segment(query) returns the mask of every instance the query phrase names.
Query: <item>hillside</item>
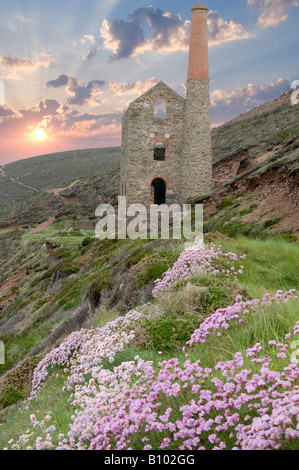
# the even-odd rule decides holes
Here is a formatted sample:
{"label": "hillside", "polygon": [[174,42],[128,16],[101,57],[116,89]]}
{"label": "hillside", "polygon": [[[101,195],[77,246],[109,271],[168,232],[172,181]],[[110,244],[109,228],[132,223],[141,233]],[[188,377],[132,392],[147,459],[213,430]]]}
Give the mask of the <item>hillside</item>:
{"label": "hillside", "polygon": [[[200,201],[205,203],[206,231],[219,231],[232,236],[235,232],[255,236],[274,236],[283,233],[290,233],[297,237],[299,233],[298,217],[297,216],[299,200],[298,190],[299,146],[299,106],[292,107],[290,103],[290,93],[285,93],[280,97],[253,110],[212,131],[213,151],[213,172],[214,190],[208,198],[194,198],[193,202]],[[89,221],[93,219],[98,200],[104,199],[114,202],[118,192],[120,148],[81,150],[32,158],[7,165],[1,169],[0,180],[0,231],[4,232],[12,228],[26,225],[35,226],[54,217],[58,218],[62,215],[75,216],[78,211]],[[92,224],[85,221],[87,228],[92,228]]]}
{"label": "hillside", "polygon": [[[95,149],[36,157],[0,167],[0,339],[5,345],[6,363],[0,366],[0,408],[4,410],[0,417],[5,423],[5,437],[18,432],[21,424],[13,406],[29,394],[35,366],[69,335],[81,328],[99,327],[149,302],[148,319],[136,326],[135,339],[128,350],[118,352],[116,364],[132,360],[139,355],[158,364],[160,351],[169,359],[178,356],[181,364],[186,360],[181,350],[202,321],[218,309],[233,305],[238,294],[246,300],[263,297],[266,292],[274,297],[278,290],[287,291],[299,288],[298,244],[294,243],[299,235],[298,204],[299,106],[292,108],[286,95],[213,130],[214,188],[210,194],[194,198],[191,202],[203,202],[205,214],[205,241],[223,245],[227,253],[236,253],[237,257],[247,255],[241,275],[232,281],[221,275],[212,278],[196,271],[189,284],[186,280],[157,299],[153,298],[154,282],[173,266],[184,248],[182,242],[141,240],[98,240],[94,238],[96,208],[101,201],[116,204],[119,191],[119,169],[120,149]],[[242,349],[243,353],[260,341],[268,352],[267,340],[284,341],[284,335],[290,334],[298,318],[296,307],[292,300],[289,307],[279,307],[267,317],[267,335],[260,329],[247,335],[246,328],[237,331],[234,339],[225,336],[220,351],[211,340],[208,345],[211,357],[206,357],[202,348],[192,357],[196,361],[204,357],[205,367],[214,368],[217,361],[228,361]],[[42,393],[54,393],[62,376],[56,384],[54,375]],[[68,404],[62,431],[67,432],[73,410]],[[14,417],[16,428],[10,432],[10,417]],[[59,405],[53,405],[54,414],[59,415]],[[69,399],[59,395],[63,403],[69,403]],[[31,414],[38,405],[30,405]],[[103,369],[112,371],[106,362]],[[276,337],[274,325],[279,325]],[[6,446],[4,437],[0,444]],[[245,340],[240,344],[239,335]],[[282,315],[286,320],[281,324]]]}
{"label": "hillside", "polygon": [[[65,339],[38,356],[30,356],[1,378],[2,402],[0,448],[19,450],[57,449],[62,450],[224,450],[298,450],[299,441],[298,422],[299,401],[298,390],[299,370],[292,358],[295,353],[293,343],[299,333],[298,300],[290,286],[299,286],[298,245],[279,241],[256,241],[243,238],[234,241],[222,239],[223,249],[212,244],[184,251],[165,276],[156,282],[151,301],[137,306],[121,317],[116,309],[99,306],[82,329],[69,334],[68,323],[64,322]],[[131,254],[127,259],[140,275],[133,292],[149,280],[149,274],[155,278],[165,257],[171,265],[170,250],[164,250],[148,256],[148,246],[144,245],[141,252]],[[42,333],[41,301],[35,312],[35,331],[24,333],[15,341],[8,341],[11,355]],[[78,327],[85,312],[76,308],[71,320]],[[109,258],[115,265],[121,258],[109,250]],[[52,338],[59,333],[60,326],[52,330]],[[22,404],[19,400],[25,396],[29,399]],[[151,270],[145,269],[151,259]],[[107,252],[106,243],[102,252]]]}
{"label": "hillside", "polygon": [[213,168],[214,189],[208,197],[194,198],[193,202],[202,202],[205,207],[206,231],[220,231],[227,235],[242,234],[255,237],[272,237],[284,233],[299,237],[299,220],[298,216],[299,202],[299,106],[290,106],[290,93],[286,93],[273,101],[253,110],[214,130],[212,134],[214,163]]}
{"label": "hillside", "polygon": [[[65,188],[75,182],[80,180],[93,187],[95,191],[101,192],[101,175],[119,168],[120,148],[107,148],[105,149],[93,149],[64,152],[36,157],[18,161],[1,167],[0,178],[0,232],[2,226],[2,231],[16,226],[38,224],[57,214],[64,209],[66,204],[59,196],[59,192],[53,195],[49,190],[59,188]],[[93,212],[98,204],[92,207]]]}

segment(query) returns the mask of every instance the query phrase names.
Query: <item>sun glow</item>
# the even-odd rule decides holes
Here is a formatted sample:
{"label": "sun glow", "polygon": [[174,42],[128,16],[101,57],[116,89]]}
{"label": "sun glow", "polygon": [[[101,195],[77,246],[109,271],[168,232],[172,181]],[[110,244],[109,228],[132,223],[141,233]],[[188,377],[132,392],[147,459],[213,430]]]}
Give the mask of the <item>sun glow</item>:
{"label": "sun glow", "polygon": [[46,128],[47,124],[46,120],[43,120],[33,129],[31,134],[30,135],[31,138],[37,141],[42,141],[46,139],[48,137],[46,132]]}
{"label": "sun glow", "polygon": [[46,136],[45,132],[41,129],[37,128],[33,133],[33,135],[34,139],[39,140],[45,140]]}

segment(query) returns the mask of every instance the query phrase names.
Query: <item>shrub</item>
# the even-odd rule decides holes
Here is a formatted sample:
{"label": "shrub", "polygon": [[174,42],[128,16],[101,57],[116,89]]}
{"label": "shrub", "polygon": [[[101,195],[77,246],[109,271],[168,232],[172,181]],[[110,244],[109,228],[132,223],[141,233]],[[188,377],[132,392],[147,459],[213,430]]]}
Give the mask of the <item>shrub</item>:
{"label": "shrub", "polygon": [[285,241],[289,243],[295,243],[297,241],[297,237],[289,233],[283,233],[278,235],[273,238],[275,240]]}
{"label": "shrub", "polygon": [[21,400],[24,396],[24,393],[12,388],[7,388],[5,391],[2,403],[3,404],[3,408],[5,408],[14,404]]}
{"label": "shrub", "polygon": [[269,228],[273,226],[278,224],[282,219],[281,217],[274,219],[270,219],[265,222],[264,225],[265,228]]}
{"label": "shrub", "polygon": [[217,210],[221,211],[222,210],[232,205],[233,204],[233,200],[230,198],[226,198],[228,199],[225,199],[218,204],[216,206]]}
{"label": "shrub", "polygon": [[82,246],[85,247],[91,244],[94,240],[95,239],[91,237],[87,237],[85,238],[84,238],[82,242]]}
{"label": "shrub", "polygon": [[257,208],[258,208],[258,205],[256,204],[254,204],[249,207],[249,208],[244,210],[240,212],[240,216],[242,217],[251,213]]}
{"label": "shrub", "polygon": [[164,273],[170,268],[171,264],[169,261],[165,260],[159,260],[147,267],[145,271],[140,276],[137,282],[137,283],[136,287],[139,289],[150,282],[161,278]]}
{"label": "shrub", "polygon": [[46,297],[42,299],[40,299],[37,303],[36,305],[35,303],[33,310],[36,311],[40,309],[42,307],[49,301],[50,297]]}
{"label": "shrub", "polygon": [[154,321],[146,319],[145,323],[145,327],[147,335],[147,343],[153,347],[157,352],[162,351],[174,351],[185,345],[194,330],[199,324],[199,318],[196,322],[196,317],[193,315],[178,316],[174,315],[168,315],[157,319]]}

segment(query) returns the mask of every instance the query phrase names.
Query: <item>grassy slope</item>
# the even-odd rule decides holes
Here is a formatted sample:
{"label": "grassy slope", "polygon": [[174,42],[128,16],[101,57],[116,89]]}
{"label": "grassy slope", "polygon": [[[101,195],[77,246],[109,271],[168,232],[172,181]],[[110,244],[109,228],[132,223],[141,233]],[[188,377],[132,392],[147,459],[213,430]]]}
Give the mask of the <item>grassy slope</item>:
{"label": "grassy slope", "polygon": [[258,146],[256,150],[257,154],[262,154],[267,151],[277,148],[277,152],[281,149],[293,151],[293,147],[289,149],[285,146],[291,146],[297,141],[299,136],[298,132],[299,106],[292,107],[290,103],[290,95],[286,95],[284,99],[276,106],[265,110],[263,105],[255,110],[255,115],[252,116],[251,112],[243,115],[241,120],[236,122],[232,121],[212,130],[213,153],[213,160],[214,164],[227,160],[235,155],[249,150]]}
{"label": "grassy slope", "polygon": [[[111,181],[111,173],[118,175],[120,158],[120,148],[107,148],[103,149],[97,149],[79,150],[75,152],[64,152],[36,157],[19,161],[6,165],[4,169],[6,177],[0,176],[0,202],[1,206],[0,217],[0,225],[15,220],[23,224],[37,224],[66,210],[74,214],[79,207],[73,204],[67,209],[61,198],[48,193],[47,189],[63,188],[78,180],[82,181],[81,185],[83,190],[88,186],[98,195],[105,186],[107,182]],[[85,196],[90,198],[87,209],[88,215],[93,214],[99,200],[95,201],[95,195],[86,193]],[[13,182],[10,178],[14,179],[39,190],[39,192]],[[113,184],[109,194],[114,194]],[[117,188],[120,183],[117,179]]]}
{"label": "grassy slope", "polygon": [[[1,282],[17,274],[23,268],[29,272],[15,283],[0,301],[0,321],[7,313],[11,316],[24,309],[30,321],[11,337],[4,337],[10,357],[9,368],[16,360],[24,357],[60,323],[68,321],[91,285],[95,284],[100,290],[111,289],[111,283],[114,279],[110,262],[132,250],[128,257],[118,262],[117,268],[132,268],[135,286],[142,288],[148,286],[172,264],[178,247],[162,247],[158,250],[131,242],[81,245],[85,238],[92,236],[95,222],[93,214],[99,200],[99,193],[104,194],[104,200],[113,201],[118,193],[119,165],[119,149],[111,149],[111,161],[107,163],[104,150],[103,158],[99,160],[97,150],[89,156],[77,153],[83,160],[74,165],[74,152],[60,154],[47,157],[38,157],[6,166],[5,171],[9,176],[19,177],[22,182],[39,188],[62,187],[79,178],[80,183],[61,194],[69,199],[67,207],[59,198],[42,191],[38,194],[14,183],[8,183],[8,176],[0,180],[6,184],[5,204],[1,206],[1,222],[15,218],[23,223],[36,224],[53,215],[62,214],[53,226],[38,234],[31,234],[25,229],[1,235],[0,254]],[[261,234],[266,237],[274,234],[266,227],[254,229],[254,224],[250,223],[250,230],[237,222],[228,230],[223,229],[226,220],[233,219],[231,209],[236,212],[240,197],[236,195],[231,203],[219,211],[223,218],[212,228],[237,236],[236,240],[220,239],[225,249],[248,255],[241,284],[252,297],[260,297],[266,292],[273,294],[279,289],[299,288],[298,246],[278,240],[254,240]],[[274,165],[279,170],[285,161],[292,171],[296,171],[298,160],[296,156],[296,131],[289,108],[284,104],[280,110],[272,111],[265,115],[225,126],[213,132],[215,162],[262,143],[261,152],[268,150],[272,143],[278,147],[277,154],[272,162],[265,162],[254,171],[258,174],[268,170],[269,165]],[[66,430],[71,410],[61,390],[61,383],[52,378],[42,392],[37,404],[31,404],[29,409],[16,413],[14,409],[7,409],[3,418],[7,423],[1,428],[0,447],[7,442],[7,438],[19,435],[26,416],[39,409],[45,414],[51,407],[62,431]],[[219,357],[230,358],[234,352],[252,345],[258,340],[273,339],[273,327],[277,328],[277,321],[266,323],[262,318],[260,326],[253,323],[249,338],[246,330],[240,327],[233,336],[229,335],[217,343],[214,351],[212,342],[198,352],[208,366],[212,366]],[[286,321],[281,333],[292,326],[297,317],[295,305],[277,312],[278,326],[283,315]],[[66,274],[58,291],[50,295],[47,291],[57,270]],[[159,362],[159,357],[154,349],[148,350],[141,347],[142,357]],[[186,296],[177,296],[182,305],[169,304],[169,308],[175,308],[183,314]],[[127,350],[119,361],[133,358],[136,351]],[[12,404],[19,396],[13,394],[6,399]],[[251,240],[237,235],[241,233],[253,236]],[[118,314],[108,309],[108,319]],[[53,397],[54,391],[61,398],[56,403]],[[75,233],[66,233],[70,226],[75,228]],[[197,305],[190,305],[191,317]],[[47,249],[40,249],[48,241]],[[40,172],[42,161],[45,165]],[[251,171],[249,177],[256,175]],[[214,286],[216,293],[219,286]]]}
{"label": "grassy slope", "polygon": [[[278,342],[284,342],[285,334],[290,333],[298,319],[298,300],[290,303],[272,308],[266,308],[258,315],[249,316],[244,324],[232,327],[219,338],[210,337],[205,344],[196,346],[190,353],[190,360],[195,361],[200,359],[204,367],[213,368],[217,362],[231,360],[236,352],[241,352],[245,354],[246,349],[260,342],[264,348],[263,355],[270,355],[273,361],[273,368],[281,366],[274,352],[268,345],[268,341],[275,339]],[[283,242],[251,240],[240,238],[236,240],[214,240],[222,243],[224,251],[229,250],[241,254],[246,253],[247,257],[244,263],[244,274],[240,280],[241,287],[247,290],[247,295],[259,298],[267,292],[273,294],[279,289],[299,288],[298,245],[293,245]],[[68,432],[68,425],[73,410],[68,401],[68,393],[62,391],[64,373],[58,379],[52,374],[39,394],[37,400],[30,403],[28,408],[21,406],[19,411],[13,407],[5,410],[0,419],[5,424],[1,427],[0,448],[4,448],[10,438],[17,439],[29,426],[29,417],[33,412],[39,417],[44,417],[49,411],[53,412],[51,424],[56,425],[57,431]],[[123,352],[118,354],[114,365],[131,360],[138,354],[145,360],[152,360],[156,368],[161,358],[158,352],[164,347],[161,342],[150,349],[138,346],[138,341],[134,348],[128,348]],[[177,357],[182,365],[185,360],[184,354],[178,350],[170,347],[163,353],[163,359]],[[173,302],[163,297],[153,303],[167,311],[167,301],[169,307],[173,308]],[[114,319],[116,315],[115,311],[110,311],[104,319],[100,317],[100,327],[106,321]],[[182,398],[178,401],[172,401],[172,405],[178,409],[185,402]],[[177,297],[184,294],[186,288],[183,284],[176,293]],[[193,299],[189,305],[195,311],[199,305]],[[255,366],[247,360],[246,367],[254,370]],[[230,441],[229,436],[222,436],[229,447]],[[291,448],[298,449],[298,442],[293,442]],[[217,300],[213,299],[210,307],[216,306]],[[98,318],[93,326],[99,326]],[[39,431],[35,431],[35,436],[41,435]],[[285,443],[285,448],[289,448],[289,444]],[[192,282],[197,282],[195,277]]]}
{"label": "grassy slope", "polygon": [[22,160],[6,165],[4,171],[7,176],[15,178],[19,178],[22,183],[32,186],[38,189],[43,189],[60,188],[66,186],[75,180],[117,167],[119,166],[120,158],[120,149],[116,146],[115,148],[91,149],[64,152],[40,156]]}

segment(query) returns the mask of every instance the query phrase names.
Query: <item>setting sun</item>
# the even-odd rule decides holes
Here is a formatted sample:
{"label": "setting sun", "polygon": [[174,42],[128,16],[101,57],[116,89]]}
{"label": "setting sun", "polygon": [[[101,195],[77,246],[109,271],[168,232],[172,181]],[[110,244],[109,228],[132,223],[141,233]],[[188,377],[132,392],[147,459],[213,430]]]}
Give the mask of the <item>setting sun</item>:
{"label": "setting sun", "polygon": [[34,130],[33,134],[33,138],[37,140],[44,140],[46,138],[46,134],[45,134],[44,130],[43,130],[39,128],[38,128]]}
{"label": "setting sun", "polygon": [[33,128],[31,133],[29,134],[32,139],[38,141],[42,141],[46,139],[47,139],[48,136],[46,132],[47,121],[46,120],[42,120],[37,126]]}

